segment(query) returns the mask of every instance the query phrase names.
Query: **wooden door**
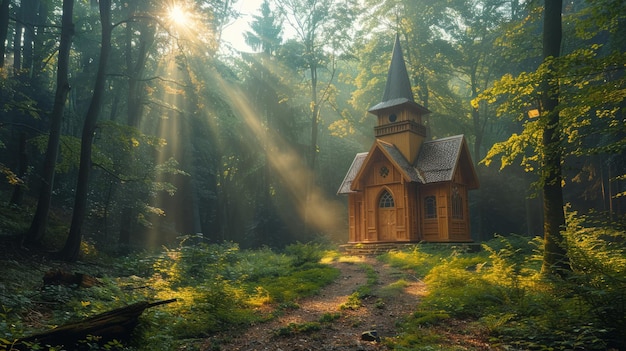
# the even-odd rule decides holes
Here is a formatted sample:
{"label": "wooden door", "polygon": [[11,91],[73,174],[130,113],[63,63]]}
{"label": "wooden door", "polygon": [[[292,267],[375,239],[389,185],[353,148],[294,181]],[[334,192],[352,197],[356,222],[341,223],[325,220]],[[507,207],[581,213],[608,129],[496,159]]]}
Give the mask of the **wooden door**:
{"label": "wooden door", "polygon": [[395,241],[396,217],[396,210],[394,198],[388,190],[384,190],[381,194],[378,203],[377,223],[378,241]]}

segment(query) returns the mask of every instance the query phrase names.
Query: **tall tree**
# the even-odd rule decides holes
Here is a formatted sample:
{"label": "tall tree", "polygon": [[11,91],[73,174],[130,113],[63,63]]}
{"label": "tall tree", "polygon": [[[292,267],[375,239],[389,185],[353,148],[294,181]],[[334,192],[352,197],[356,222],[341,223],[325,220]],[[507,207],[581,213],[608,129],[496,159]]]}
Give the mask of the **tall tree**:
{"label": "tall tree", "polygon": [[257,141],[263,146],[252,151],[262,153],[252,158],[264,160],[257,169],[254,176],[250,177],[256,184],[250,184],[253,200],[247,202],[253,205],[253,217],[248,236],[252,245],[256,246],[263,244],[274,246],[280,241],[289,242],[280,234],[285,234],[280,227],[280,217],[275,208],[276,194],[279,190],[277,178],[273,172],[270,159],[276,153],[276,141],[281,139],[286,142],[289,138],[290,128],[282,123],[288,107],[280,103],[286,95],[285,79],[280,70],[280,66],[274,55],[282,41],[281,34],[283,28],[282,23],[272,11],[268,0],[264,0],[260,8],[260,15],[254,16],[254,20],[249,24],[252,30],[245,33],[246,43],[259,54],[247,54],[243,56],[246,66],[246,70],[243,74],[244,86],[252,102],[257,108],[262,128],[256,133]]}
{"label": "tall tree", "polygon": [[106,72],[111,49],[111,32],[113,27],[111,23],[111,7],[110,0],[99,0],[99,8],[102,31],[101,47],[100,51],[98,67],[91,101],[85,117],[81,140],[80,159],[72,218],[71,225],[68,237],[64,246],[60,253],[61,258],[70,261],[76,261],[79,255],[82,236],[82,228],[86,213],[89,181],[89,176],[92,164],[91,160],[93,139],[105,89],[106,76]]}
{"label": "tall tree", "polygon": [[61,126],[67,98],[70,88],[68,79],[69,69],[69,60],[71,47],[72,37],[74,33],[73,14],[74,0],[63,0],[62,10],[61,31],[61,36],[59,44],[57,70],[56,89],[54,103],[50,119],[50,127],[46,152],[43,168],[41,175],[42,182],[37,204],[37,208],[30,227],[25,237],[26,242],[37,242],[42,239],[46,231],[47,224],[50,207],[55,175],[55,171],[59,148],[61,132]]}
{"label": "tall tree", "polygon": [[6,44],[7,36],[8,32],[9,18],[9,10],[10,0],[1,0],[0,5],[0,69],[4,67],[5,62]]}
{"label": "tall tree", "polygon": [[549,63],[542,83],[540,114],[545,118],[542,138],[543,148],[542,178],[544,210],[544,254],[542,268],[542,274],[562,274],[569,266],[561,232],[565,226],[561,165],[562,160],[560,127],[558,106],[559,102],[559,83],[555,68],[549,62],[560,56],[562,33],[562,0],[546,0],[544,4],[543,53],[544,63]]}
{"label": "tall tree", "polygon": [[[562,164],[568,164],[568,168],[575,168],[574,159],[591,155],[618,156],[625,150],[622,109],[626,95],[623,69],[626,56],[623,51],[604,47],[597,41],[606,41],[606,33],[619,33],[620,18],[624,18],[624,7],[612,6],[610,11],[606,12],[604,5],[592,4],[586,10],[574,9],[575,13],[569,13],[567,23],[573,26],[565,46],[562,40],[562,1],[546,1],[542,10],[530,9],[536,13],[543,12],[543,61],[535,71],[519,73],[515,78],[508,73],[495,83],[493,87],[479,94],[478,100],[496,103],[498,115],[516,115],[518,120],[522,122],[520,129],[503,142],[496,143],[488,153],[484,161],[488,165],[497,155],[501,156],[502,167],[509,165],[517,158],[521,158],[523,168],[528,172],[539,172],[539,185],[543,192],[544,210],[544,240],[545,248],[542,272],[547,275],[564,274],[570,269],[566,247],[562,246],[562,232],[565,223],[563,205],[564,185],[567,179],[563,175]],[[563,47],[570,49],[562,53]]]}
{"label": "tall tree", "polygon": [[254,50],[258,50],[267,55],[273,55],[282,41],[281,35],[282,29],[282,24],[272,12],[270,8],[269,0],[264,0],[260,8],[261,14],[253,16],[254,20],[250,24],[252,31],[247,31],[244,35],[246,43]]}

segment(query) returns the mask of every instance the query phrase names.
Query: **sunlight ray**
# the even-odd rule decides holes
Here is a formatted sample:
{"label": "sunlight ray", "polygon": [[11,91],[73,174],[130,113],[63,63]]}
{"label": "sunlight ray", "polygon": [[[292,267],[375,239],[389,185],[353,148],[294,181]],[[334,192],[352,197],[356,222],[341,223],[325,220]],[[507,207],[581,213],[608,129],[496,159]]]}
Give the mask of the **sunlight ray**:
{"label": "sunlight ray", "polygon": [[269,163],[288,189],[302,219],[310,227],[323,232],[331,231],[339,226],[339,219],[337,215],[341,210],[340,204],[336,201],[328,199],[318,187],[313,184],[313,173],[307,167],[300,156],[282,140],[279,135],[267,131],[253,107],[247,99],[246,94],[236,87],[217,76],[216,80],[234,112],[244,120],[246,127],[252,131],[256,138],[256,147],[266,147]]}

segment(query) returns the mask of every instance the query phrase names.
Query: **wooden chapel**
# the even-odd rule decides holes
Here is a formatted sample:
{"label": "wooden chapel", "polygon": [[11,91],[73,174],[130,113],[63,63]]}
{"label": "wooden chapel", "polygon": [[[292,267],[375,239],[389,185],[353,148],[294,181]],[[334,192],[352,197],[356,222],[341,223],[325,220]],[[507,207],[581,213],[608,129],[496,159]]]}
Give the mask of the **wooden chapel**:
{"label": "wooden chapel", "polygon": [[357,153],[338,191],[348,196],[349,243],[428,242],[471,242],[468,199],[468,190],[479,188],[479,183],[464,135],[453,136],[434,140],[426,140],[427,131],[421,120],[431,111],[414,101],[410,82],[398,36],[396,37],[382,101],[368,110],[377,117],[377,125],[374,129],[376,139],[368,152]]}

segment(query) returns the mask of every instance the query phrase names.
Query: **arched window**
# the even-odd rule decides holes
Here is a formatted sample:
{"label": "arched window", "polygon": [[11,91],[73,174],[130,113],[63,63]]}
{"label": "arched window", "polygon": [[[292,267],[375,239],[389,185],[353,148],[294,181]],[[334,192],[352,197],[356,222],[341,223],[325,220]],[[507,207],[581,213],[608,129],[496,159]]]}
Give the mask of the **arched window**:
{"label": "arched window", "polygon": [[452,211],[452,218],[455,219],[463,219],[463,203],[462,198],[456,185],[452,189],[451,203]]}
{"label": "arched window", "polygon": [[425,218],[437,218],[437,210],[436,197],[434,196],[426,196],[424,200]]}
{"label": "arched window", "polygon": [[393,196],[389,193],[390,192],[386,190],[380,195],[379,206],[381,208],[391,208],[395,206]]}

